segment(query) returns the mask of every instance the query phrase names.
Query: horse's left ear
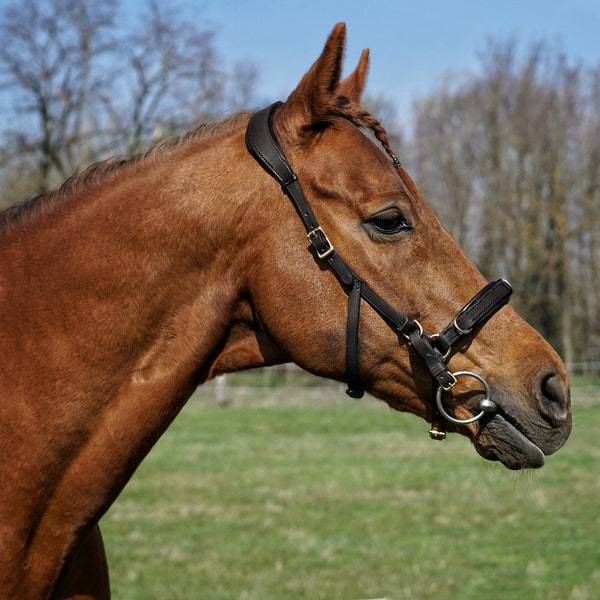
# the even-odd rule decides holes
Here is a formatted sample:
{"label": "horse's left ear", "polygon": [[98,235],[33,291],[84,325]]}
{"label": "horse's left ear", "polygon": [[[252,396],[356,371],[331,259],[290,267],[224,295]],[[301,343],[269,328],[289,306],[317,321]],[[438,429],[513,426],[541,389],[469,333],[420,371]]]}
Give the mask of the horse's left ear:
{"label": "horse's left ear", "polygon": [[366,80],[369,64],[369,49],[364,49],[361,54],[358,64],[354,71],[344,80],[340,82],[338,89],[338,94],[347,98],[353,102],[359,103],[363,91],[365,87]]}
{"label": "horse's left ear", "polygon": [[339,93],[338,89],[340,82],[345,44],[346,28],[344,23],[338,23],[334,28],[328,38],[321,55],[305,75],[284,104],[277,112],[275,116],[275,122],[285,130],[297,132],[315,125],[325,123],[336,103]]}

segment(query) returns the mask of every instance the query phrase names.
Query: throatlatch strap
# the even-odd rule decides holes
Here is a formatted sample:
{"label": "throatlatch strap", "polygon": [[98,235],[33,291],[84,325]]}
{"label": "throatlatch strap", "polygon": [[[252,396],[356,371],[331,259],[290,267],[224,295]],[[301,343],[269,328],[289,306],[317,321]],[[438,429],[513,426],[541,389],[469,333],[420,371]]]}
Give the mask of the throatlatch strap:
{"label": "throatlatch strap", "polygon": [[364,391],[360,383],[359,345],[359,336],[360,310],[362,282],[359,278],[355,277],[353,281],[352,287],[348,295],[348,304],[346,342],[346,374],[348,387],[346,393],[353,398],[360,398],[364,395]]}

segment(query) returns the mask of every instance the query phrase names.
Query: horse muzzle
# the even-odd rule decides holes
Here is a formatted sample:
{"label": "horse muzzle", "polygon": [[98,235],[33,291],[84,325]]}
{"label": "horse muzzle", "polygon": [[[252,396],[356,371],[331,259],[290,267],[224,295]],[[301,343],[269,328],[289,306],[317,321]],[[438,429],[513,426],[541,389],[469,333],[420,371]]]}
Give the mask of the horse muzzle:
{"label": "horse muzzle", "polygon": [[531,404],[522,404],[523,400],[517,401],[515,396],[495,389],[496,410],[480,419],[478,429],[473,439],[476,450],[480,455],[489,460],[499,461],[510,469],[539,468],[545,464],[545,457],[552,454],[564,445],[570,434],[572,425],[569,391],[566,381],[557,375],[541,376],[541,383]]}

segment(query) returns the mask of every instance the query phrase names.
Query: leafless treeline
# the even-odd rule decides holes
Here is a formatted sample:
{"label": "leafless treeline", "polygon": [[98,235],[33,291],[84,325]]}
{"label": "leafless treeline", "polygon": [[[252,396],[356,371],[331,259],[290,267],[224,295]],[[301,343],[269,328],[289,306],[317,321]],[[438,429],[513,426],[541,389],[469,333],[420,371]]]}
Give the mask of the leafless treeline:
{"label": "leafless treeline", "polygon": [[[416,104],[411,141],[403,143],[402,159],[459,243],[488,277],[506,276],[515,284],[515,307],[554,344],[568,363],[600,363],[600,301],[597,282],[600,275],[600,64],[594,68],[569,62],[554,46],[539,42],[525,51],[514,41],[490,43],[481,54],[481,72],[449,81]],[[256,69],[251,65],[224,66],[216,50],[213,29],[198,27],[201,19],[190,21],[185,14],[162,8],[157,0],[149,0],[135,29],[120,27],[120,0],[15,0],[0,17],[0,104],[4,120],[0,130],[0,205],[7,205],[56,184],[88,164],[111,155],[129,153],[208,117],[252,105]],[[380,117],[394,115],[389,100],[371,100]]]}
{"label": "leafless treeline", "polygon": [[147,0],[140,15],[121,19],[128,4],[117,0],[14,0],[0,16],[0,101],[4,125],[0,129],[0,163],[4,205],[53,186],[92,162],[116,154],[130,153],[218,112],[246,106],[252,93],[257,69],[249,64],[225,65],[216,52],[213,28],[201,27],[202,19],[189,19],[189,14],[152,0]]}
{"label": "leafless treeline", "polygon": [[483,272],[491,278],[501,275],[509,278],[515,286],[514,306],[553,343],[570,365],[585,362],[598,373],[600,356],[600,311],[598,279],[600,275],[600,64],[595,69],[572,63],[554,47],[546,43],[535,44],[524,51],[514,40],[506,42],[491,42],[482,54],[482,71],[461,81],[449,81],[415,106],[414,142],[406,158],[421,188],[438,211],[447,227]]}

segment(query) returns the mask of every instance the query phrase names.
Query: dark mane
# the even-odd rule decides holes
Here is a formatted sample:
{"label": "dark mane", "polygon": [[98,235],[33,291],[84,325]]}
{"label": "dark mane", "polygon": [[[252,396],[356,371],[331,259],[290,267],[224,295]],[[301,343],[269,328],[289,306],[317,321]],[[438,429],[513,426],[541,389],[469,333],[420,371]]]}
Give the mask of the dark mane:
{"label": "dark mane", "polygon": [[249,112],[243,111],[221,120],[205,122],[194,129],[181,136],[170,138],[156,144],[145,151],[128,156],[111,158],[91,165],[68,179],[56,189],[47,191],[12,206],[0,213],[0,230],[4,230],[8,227],[15,225],[44,212],[50,208],[59,205],[80,194],[91,186],[103,182],[112,175],[127,167],[158,159],[177,149],[199,140],[229,133],[234,130],[243,122],[248,119]]}

